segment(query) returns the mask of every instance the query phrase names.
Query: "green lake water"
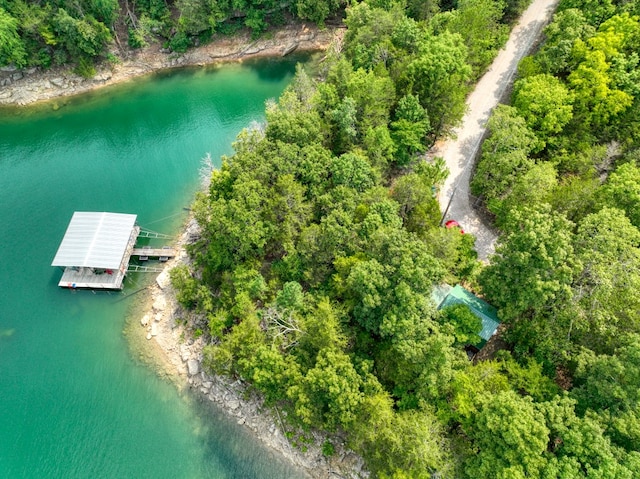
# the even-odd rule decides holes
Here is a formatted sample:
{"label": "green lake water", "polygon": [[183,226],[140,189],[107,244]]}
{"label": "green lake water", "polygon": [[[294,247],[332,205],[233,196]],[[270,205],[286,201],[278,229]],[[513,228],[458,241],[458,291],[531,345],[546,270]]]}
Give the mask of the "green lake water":
{"label": "green lake water", "polygon": [[57,288],[62,270],[49,266],[74,211],[105,211],[137,214],[140,226],[174,235],[179,230],[198,185],[201,160],[208,152],[215,159],[231,152],[231,144],[238,132],[255,120],[263,120],[264,100],[278,96],[291,79],[295,64],[292,60],[187,70],[158,75],[71,99],[22,110],[0,109],[0,244],[3,250],[0,271],[0,478],[122,478],[215,478],[297,478],[303,475],[286,464],[210,405],[180,396],[175,387],[135,360],[123,332],[128,314],[138,296],[125,297],[145,281],[139,274],[127,277],[124,293],[73,291]]}

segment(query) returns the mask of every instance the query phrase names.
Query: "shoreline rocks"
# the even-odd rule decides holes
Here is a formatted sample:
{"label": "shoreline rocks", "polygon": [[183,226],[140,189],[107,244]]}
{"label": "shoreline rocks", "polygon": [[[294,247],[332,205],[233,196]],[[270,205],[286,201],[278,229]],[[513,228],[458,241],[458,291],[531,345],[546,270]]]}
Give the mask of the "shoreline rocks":
{"label": "shoreline rocks", "polygon": [[335,37],[343,34],[341,29],[319,29],[315,26],[304,24],[298,24],[273,31],[258,40],[252,40],[248,32],[242,32],[232,37],[221,37],[208,44],[196,47],[182,54],[169,53],[158,44],[154,44],[144,49],[123,52],[125,57],[120,63],[104,63],[97,66],[94,77],[86,79],[75,74],[70,67],[56,67],[49,70],[34,68],[19,70],[12,66],[0,68],[0,105],[24,106],[56,98],[76,95],[109,85],[120,83],[153,72],[185,66],[202,66],[261,57],[283,57],[295,51],[317,51],[326,50]]}

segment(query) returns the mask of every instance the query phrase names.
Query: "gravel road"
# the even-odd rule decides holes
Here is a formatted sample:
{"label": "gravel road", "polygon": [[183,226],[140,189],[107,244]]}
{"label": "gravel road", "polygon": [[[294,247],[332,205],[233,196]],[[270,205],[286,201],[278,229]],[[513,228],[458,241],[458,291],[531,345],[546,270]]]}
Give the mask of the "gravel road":
{"label": "gravel road", "polygon": [[445,220],[454,219],[459,222],[465,231],[476,236],[476,249],[481,260],[487,261],[495,249],[497,233],[493,227],[477,214],[472,205],[473,198],[470,197],[469,184],[474,161],[479,151],[486,129],[485,125],[494,107],[498,104],[513,81],[519,61],[531,51],[539,37],[543,28],[550,20],[559,0],[533,0],[512,31],[507,42],[467,100],[467,111],[460,126],[454,130],[454,135],[429,155],[444,157],[450,173],[440,193],[440,205],[443,212],[447,211]]}

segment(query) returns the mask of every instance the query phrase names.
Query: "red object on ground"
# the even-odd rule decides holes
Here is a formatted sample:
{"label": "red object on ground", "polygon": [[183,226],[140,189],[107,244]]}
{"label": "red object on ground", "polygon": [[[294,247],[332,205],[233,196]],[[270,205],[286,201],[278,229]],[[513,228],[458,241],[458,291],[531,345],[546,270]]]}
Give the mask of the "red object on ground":
{"label": "red object on ground", "polygon": [[464,231],[458,222],[454,220],[449,220],[445,223],[445,227],[449,229],[455,227],[459,228],[461,233],[464,234]]}

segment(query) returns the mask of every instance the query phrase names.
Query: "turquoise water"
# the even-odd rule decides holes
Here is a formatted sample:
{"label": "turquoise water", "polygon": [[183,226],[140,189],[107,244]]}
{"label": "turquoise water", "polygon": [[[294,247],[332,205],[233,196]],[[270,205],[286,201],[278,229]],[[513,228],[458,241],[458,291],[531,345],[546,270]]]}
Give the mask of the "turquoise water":
{"label": "turquoise water", "polygon": [[180,396],[176,389],[133,358],[123,333],[126,317],[137,296],[125,297],[144,281],[138,274],[127,277],[124,295],[58,289],[61,270],[49,266],[74,210],[137,213],[139,224],[155,231],[175,233],[185,218],[185,211],[199,185],[198,170],[207,152],[215,159],[231,151],[231,144],[237,133],[252,121],[262,119],[265,99],[278,96],[291,78],[294,62],[229,65],[219,69],[192,69],[148,78],[76,98],[25,110],[0,110],[0,243],[3,252],[0,273],[0,478],[298,478],[302,474],[286,465],[212,407]]}

